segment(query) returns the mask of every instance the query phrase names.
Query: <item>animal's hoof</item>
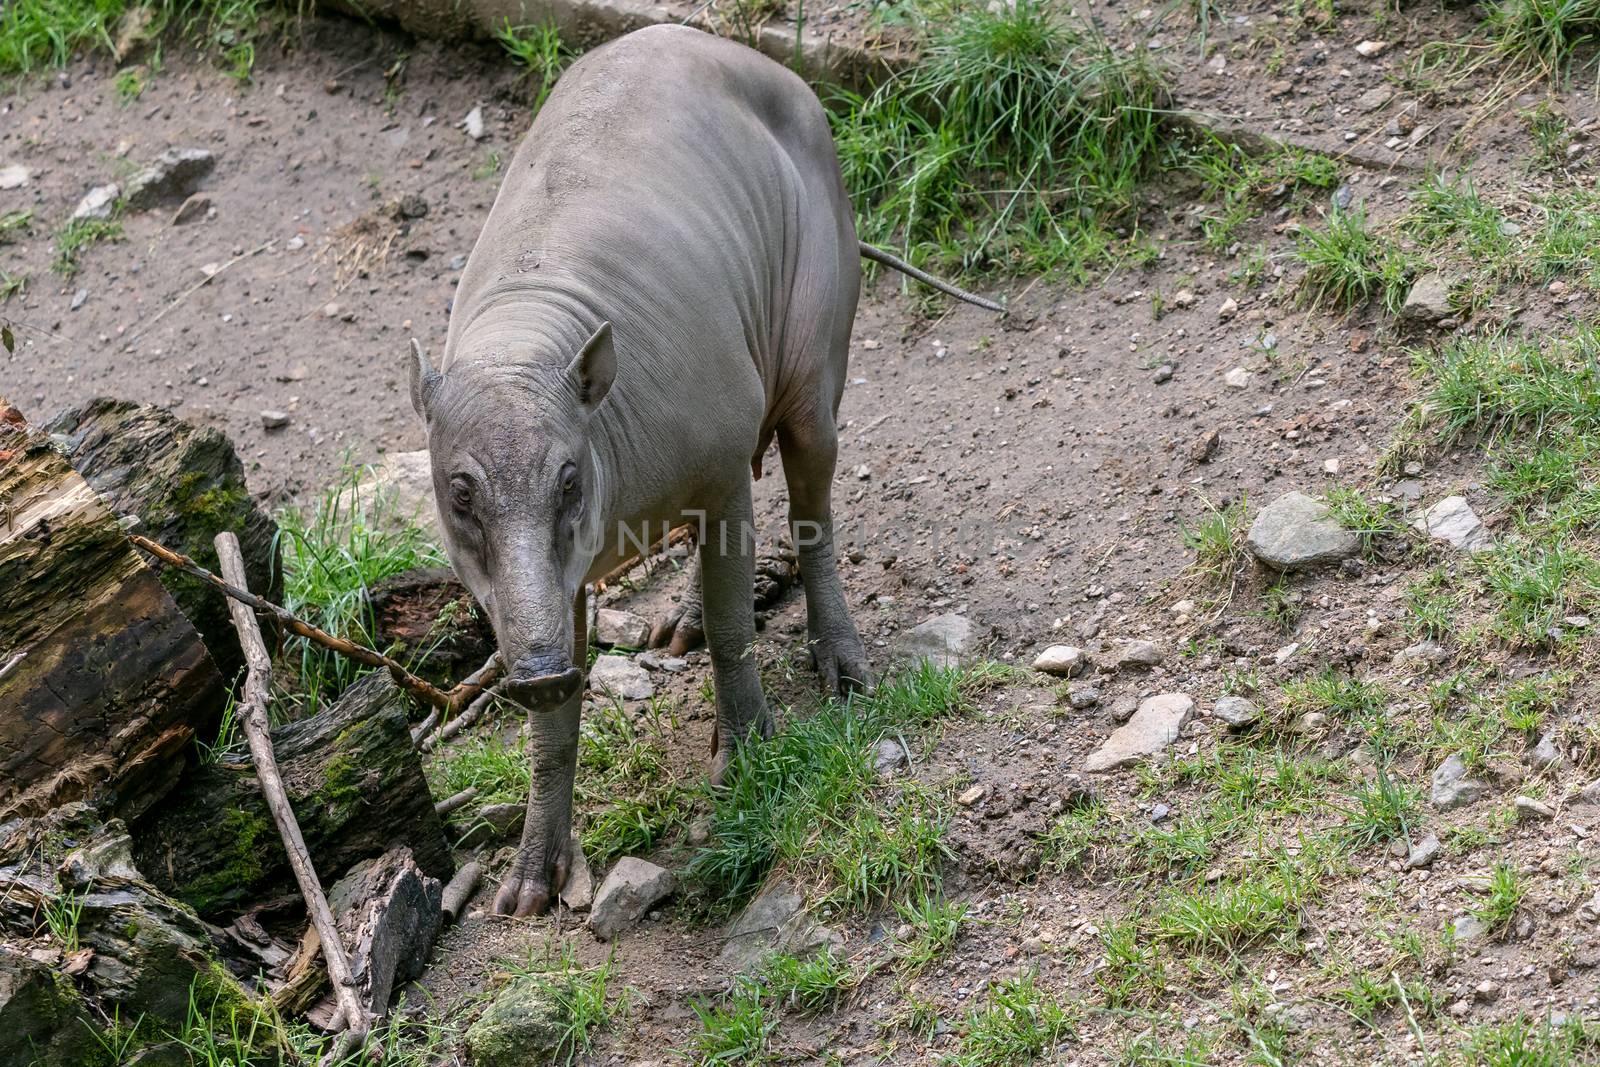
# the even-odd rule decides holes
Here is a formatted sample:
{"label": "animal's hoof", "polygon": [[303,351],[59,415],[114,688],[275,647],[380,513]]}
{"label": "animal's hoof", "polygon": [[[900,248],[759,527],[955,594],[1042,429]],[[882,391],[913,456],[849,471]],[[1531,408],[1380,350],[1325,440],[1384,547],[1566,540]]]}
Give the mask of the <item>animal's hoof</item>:
{"label": "animal's hoof", "polygon": [[563,844],[551,858],[533,854],[535,850],[524,848],[515,859],[495,897],[492,908],[494,914],[519,918],[524,918],[543,913],[565,885],[571,866],[570,844]]}
{"label": "animal's hoof", "polygon": [[680,657],[704,644],[705,635],[697,615],[692,617],[681,609],[676,609],[657,622],[652,629],[649,642],[652,648],[666,647],[669,655]]}
{"label": "animal's hoof", "polygon": [[870,692],[875,686],[875,676],[867,662],[864,649],[858,639],[852,648],[840,642],[815,641],[811,646],[814,664],[819,674],[819,682],[826,693],[835,694],[842,698],[854,692]]}

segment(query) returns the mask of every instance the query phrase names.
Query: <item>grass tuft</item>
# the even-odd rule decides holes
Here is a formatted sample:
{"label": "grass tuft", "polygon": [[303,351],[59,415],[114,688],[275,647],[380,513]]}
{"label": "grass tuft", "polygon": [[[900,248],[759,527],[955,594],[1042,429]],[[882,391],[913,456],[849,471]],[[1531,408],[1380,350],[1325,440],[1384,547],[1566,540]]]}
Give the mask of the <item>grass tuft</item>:
{"label": "grass tuft", "polygon": [[1335,210],[1330,214],[1325,229],[1304,228],[1297,233],[1296,257],[1305,268],[1301,283],[1301,298],[1308,306],[1350,312],[1376,299],[1391,314],[1399,312],[1419,267],[1416,261],[1391,240],[1370,230],[1363,210]]}

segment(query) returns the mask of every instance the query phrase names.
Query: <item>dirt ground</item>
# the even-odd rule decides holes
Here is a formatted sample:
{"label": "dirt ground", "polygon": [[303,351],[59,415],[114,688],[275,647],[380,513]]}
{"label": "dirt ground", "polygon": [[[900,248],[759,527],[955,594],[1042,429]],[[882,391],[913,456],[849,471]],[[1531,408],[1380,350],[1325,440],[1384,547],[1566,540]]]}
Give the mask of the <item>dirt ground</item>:
{"label": "dirt ground", "polygon": [[[851,607],[875,658],[886,664],[900,634],[933,614],[962,612],[979,625],[988,656],[1024,666],[1048,644],[1079,644],[1100,662],[1131,638],[1155,641],[1164,661],[1147,672],[1096,671],[1097,704],[1074,709],[1051,684],[1008,683],[915,754],[915,775],[928,782],[974,781],[987,793],[949,828],[957,855],[945,885],[974,915],[954,952],[922,973],[916,989],[954,1020],[994,981],[1029,970],[1059,995],[1093,999],[1099,930],[1160,882],[1040,871],[1026,854],[1049,798],[1062,796],[1129,699],[1179,690],[1208,708],[1234,671],[1254,671],[1268,689],[1331,665],[1399,677],[1390,657],[1413,642],[1399,624],[1405,565],[1371,562],[1292,581],[1300,618],[1285,631],[1259,608],[1268,579],[1255,574],[1213,611],[1195,610],[1183,529],[1222,502],[1353,485],[1424,502],[1482,486],[1473,454],[1436,455],[1399,490],[1378,465],[1413,390],[1404,339],[1370,321],[1299,310],[1274,294],[1288,239],[1269,210],[1252,231],[1270,250],[1265,278],[1249,289],[1228,280],[1237,264],[1196,242],[1184,190],[1155,188],[1141,223],[1160,254],[1080,290],[1027,279],[988,285],[1013,307],[1007,320],[954,304],[931,316],[891,278],[877,277],[861,302],[843,411],[835,514],[860,547],[842,563]],[[19,321],[17,355],[0,364],[0,390],[38,419],[100,393],[153,402],[229,433],[245,457],[254,491],[274,505],[307,498],[338,475],[345,454],[359,461],[424,445],[405,388],[402,354],[414,334],[431,353],[442,350],[454,284],[528,115],[511,73],[490,51],[409,40],[347,22],[307,20],[288,53],[263,48],[251,86],[174,47],[140,99],[119,104],[107,61],[82,62],[0,97],[0,163],[29,167],[29,184],[0,194],[0,212],[32,208],[33,231],[0,248],[0,269],[29,281],[3,311]],[[1465,949],[1436,980],[1461,1027],[1524,1013],[1594,1014],[1600,943],[1561,870],[1564,856],[1589,853],[1593,808],[1546,823],[1504,826],[1498,853],[1442,856],[1431,870],[1407,870],[1381,847],[1357,853],[1338,890],[1309,907],[1298,944],[1252,952],[1245,971],[1278,1000],[1310,1002],[1302,1062],[1400,1063],[1421,1057],[1416,1035],[1394,1014],[1369,1027],[1323,1001],[1322,957],[1334,943],[1361,961],[1384,959],[1383,946],[1356,936],[1381,914],[1436,933],[1471,900],[1469,883],[1500,856],[1531,872],[1530,930]],[[1166,51],[1195,105],[1371,143],[1404,100],[1375,102],[1415,43],[1464,28],[1466,15],[1425,5],[1374,23],[1352,14],[1327,36],[1286,35],[1277,60],[1276,15],[1247,4],[1211,26],[1223,69],[1202,66],[1187,30]],[[564,935],[588,963],[615,951],[617,979],[638,992],[627,1021],[601,1034],[593,1063],[667,1063],[696,1027],[690,999],[724,989],[717,934],[668,909],[611,948],[550,918],[511,923],[475,913],[445,936],[422,986],[446,1022],[465,1027],[501,961]],[[126,217],[124,239],[88,248],[76,277],[52,274],[52,236],[83,194],[171,146],[212,149],[218,166],[201,184],[215,216],[173,226],[170,206]],[[927,1063],[953,1040],[885,1030],[898,993],[875,978],[832,1014],[784,1022],[774,1046],[790,1062]],[[1061,1063],[1108,1064],[1143,1030],[1214,1026],[1233,1015],[1225,984],[1196,980],[1151,1016],[1137,1011],[1093,1013],[1055,1056]],[[1203,793],[1118,771],[1096,785],[1110,807],[1148,819],[1176,818]],[[686,707],[673,758],[690,775],[707,752],[710,724],[699,689],[710,668],[700,657],[668,691]],[[1398,210],[1415,174],[1348,169],[1348,188],[1378,216]],[[1418,98],[1434,151],[1470,121],[1467,103]],[[803,642],[804,601],[791,592],[764,631],[780,652]],[[1469,132],[1490,170],[1516,152],[1508,119]],[[867,952],[892,917],[839,919],[848,953]],[[758,515],[767,529],[782,525],[781,478],[758,484]],[[670,576],[617,603],[648,612],[678,591]],[[1222,727],[1197,716],[1174,751],[1202,752]],[[1284,842],[1257,842],[1218,861],[1244,870]],[[1375,62],[1351,50],[1370,35],[1393,42]],[[796,677],[776,697],[806,706],[809,677]],[[475,142],[458,125],[481,105],[487,133]],[[262,410],[288,412],[287,427],[264,429]],[[656,857],[681,864],[687,843],[673,841]],[[1430,768],[1412,760],[1402,770],[1424,788]],[[1348,752],[1336,735],[1315,750],[1330,759]],[[1202,462],[1196,444],[1215,432],[1220,442]],[[1214,1062],[1243,1062],[1249,1050],[1231,1047]],[[1223,382],[1239,366],[1251,371],[1241,388]],[[1569,770],[1551,792],[1584,780]]]}

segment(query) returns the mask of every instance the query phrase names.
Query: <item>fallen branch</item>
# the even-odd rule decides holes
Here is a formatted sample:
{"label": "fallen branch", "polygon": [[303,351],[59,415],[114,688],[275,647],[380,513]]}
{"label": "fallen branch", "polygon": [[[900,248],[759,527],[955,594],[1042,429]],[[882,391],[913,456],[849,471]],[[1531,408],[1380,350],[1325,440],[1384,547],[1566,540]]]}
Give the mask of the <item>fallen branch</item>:
{"label": "fallen branch", "polygon": [[426,753],[452,738],[464,728],[473,724],[492,703],[499,698],[498,686],[483,690],[464,711],[446,721],[434,732],[423,737],[418,745],[419,751]]}
{"label": "fallen branch", "polygon": [[477,797],[479,791],[474,785],[469,787],[435,804],[435,811],[441,818],[462,807]]}
{"label": "fallen branch", "polygon": [[452,712],[474,700],[497,678],[500,670],[498,655],[493,656],[477,671],[447,693],[409,672],[404,666],[380,652],[344,638],[334,636],[300,619],[287,610],[213,574],[190,558],[140,535],[129,533],[128,537],[138,547],[166,564],[206,581],[230,598],[273,617],[289,631],[330,650],[372,667],[387,669],[397,684],[430,705]]}
{"label": "fallen branch", "polygon": [[606,585],[627,573],[651,557],[673,545],[694,540],[695,529],[692,525],[686,524],[670,530],[667,535],[651,545],[643,552],[627,559],[595,581],[596,588],[603,591]]}
{"label": "fallen branch", "polygon": [[[336,1044],[345,1052],[363,1042],[372,1022],[356,993],[347,959],[329,906],[309,856],[279,773],[270,735],[267,714],[271,661],[254,615],[243,600],[236,598],[228,607],[248,664],[240,720],[243,726],[264,798],[282,837],[289,860],[305,901],[309,917],[319,936],[331,982],[350,1036]],[[217,534],[214,542],[225,577],[242,588],[246,582],[243,560],[236,536],[227,531]]]}
{"label": "fallen branch", "polygon": [[483,865],[475,861],[462,866],[443,891],[442,902],[442,913],[446,924],[455,920],[473,894],[484,872]]}

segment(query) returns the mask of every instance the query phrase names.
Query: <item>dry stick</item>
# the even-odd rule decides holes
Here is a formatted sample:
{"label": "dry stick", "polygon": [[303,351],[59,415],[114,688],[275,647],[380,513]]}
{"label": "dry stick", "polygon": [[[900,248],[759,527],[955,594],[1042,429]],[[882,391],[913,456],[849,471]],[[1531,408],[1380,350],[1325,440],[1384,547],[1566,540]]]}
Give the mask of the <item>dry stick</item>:
{"label": "dry stick", "polygon": [[478,789],[474,785],[469,787],[435,804],[436,815],[442,817],[462,807],[477,797]]}
{"label": "dry stick", "polygon": [[491,687],[483,692],[460,714],[443,723],[438,730],[431,735],[424,737],[418,747],[421,752],[426,753],[452,738],[464,728],[473,724],[498,696],[498,687]]}
{"label": "dry stick", "polygon": [[397,684],[429,704],[449,711],[462,706],[475,698],[493,681],[499,670],[497,657],[447,693],[412,674],[399,663],[375,650],[343,638],[336,637],[300,619],[285,609],[215,575],[188,557],[140,535],[129,533],[128,537],[135,545],[165,563],[208,582],[229,597],[275,618],[288,630],[321,646],[370,666],[387,669]]}
{"label": "dry stick", "polygon": [[[248,664],[240,717],[263,794],[284,843],[289,860],[321,944],[334,993],[349,1031],[360,1041],[368,1031],[371,1023],[353,985],[350,968],[335,922],[308,853],[279,773],[271,740],[266,711],[271,670],[271,662],[255,616],[246,604],[236,599],[229,602],[229,610]],[[215,537],[214,542],[224,576],[242,588],[247,581],[237,538],[226,530]]]}
{"label": "dry stick", "polygon": [[474,892],[484,872],[483,865],[474,861],[466,864],[458,870],[456,874],[443,890],[441,910],[446,924],[451,922],[459,915]]}
{"label": "dry stick", "polygon": [[412,744],[420,746],[422,741],[430,732],[439,720],[441,709],[433,708],[421,723],[411,731]]}
{"label": "dry stick", "polygon": [[212,274],[208,275],[177,297],[129,339],[128,344],[135,342],[151,329],[171,311],[199,289],[210,283],[231,267],[244,259],[252,257],[270,248],[276,239],[273,239],[247,252],[236,256],[226,262]]}

